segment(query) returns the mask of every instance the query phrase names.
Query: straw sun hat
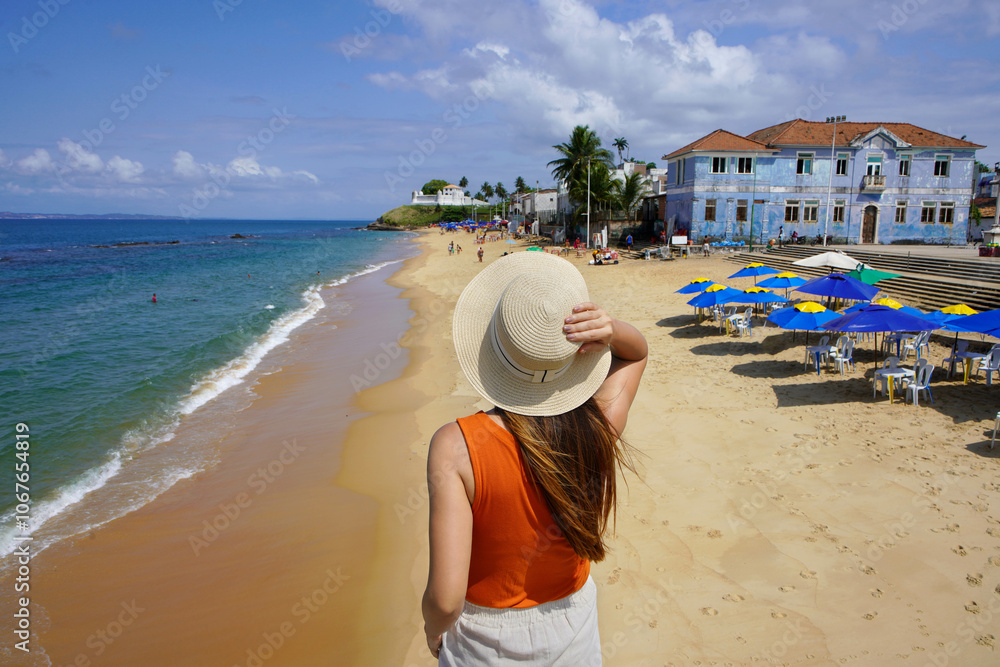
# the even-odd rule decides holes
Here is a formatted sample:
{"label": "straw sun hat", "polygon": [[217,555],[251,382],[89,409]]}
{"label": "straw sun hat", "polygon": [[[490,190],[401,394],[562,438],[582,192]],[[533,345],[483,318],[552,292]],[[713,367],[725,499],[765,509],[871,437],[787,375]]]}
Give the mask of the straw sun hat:
{"label": "straw sun hat", "polygon": [[455,307],[453,333],[457,356],[463,371],[476,391],[495,405],[513,413],[531,416],[552,416],[567,412],[581,405],[596,392],[606,377],[611,363],[610,349],[577,354],[580,344],[568,341],[562,328],[574,305],[589,300],[586,284],[580,272],[568,261],[547,253],[521,252],[502,257],[488,266],[466,286]]}

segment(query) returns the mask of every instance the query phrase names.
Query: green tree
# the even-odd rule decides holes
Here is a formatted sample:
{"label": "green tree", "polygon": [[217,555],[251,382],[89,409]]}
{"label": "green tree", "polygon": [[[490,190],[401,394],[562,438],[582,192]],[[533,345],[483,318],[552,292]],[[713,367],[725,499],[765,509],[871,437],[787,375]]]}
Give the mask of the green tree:
{"label": "green tree", "polygon": [[440,179],[435,179],[425,183],[420,190],[426,195],[432,195],[436,194],[449,184],[448,182]]}
{"label": "green tree", "polygon": [[[601,162],[592,162],[590,166],[589,193],[589,201],[592,214],[608,209],[613,200],[615,179],[611,177],[611,172],[607,165]],[[585,166],[583,172],[569,186],[569,199],[581,203],[574,214],[580,219],[587,211],[588,195],[588,188],[587,167]],[[593,216],[592,221],[596,220],[597,216]]]}
{"label": "green tree", "polygon": [[619,156],[619,163],[623,163],[622,152],[629,147],[628,140],[624,137],[618,137],[613,142],[613,146],[617,149]]}
{"label": "green tree", "polygon": [[502,201],[506,200],[508,193],[505,187],[502,182],[498,182],[494,188],[495,195]]}
{"label": "green tree", "polygon": [[[572,132],[569,141],[552,147],[562,156],[548,163],[554,177],[567,183],[570,189],[570,197],[576,204],[586,200],[586,178],[588,163],[596,168],[598,164],[608,169],[613,167],[612,161],[613,157],[610,151],[601,147],[601,139],[587,126],[576,126]],[[579,194],[579,183],[582,175],[584,185],[583,190],[584,196],[581,200],[573,196],[574,189]]]}
{"label": "green tree", "polygon": [[494,196],[494,190],[492,185],[488,182],[484,182],[479,191],[483,194],[485,200],[488,201]]}
{"label": "green tree", "polygon": [[467,188],[469,181],[464,175],[460,180],[458,184],[461,189],[465,190],[466,187]]}
{"label": "green tree", "polygon": [[648,182],[644,176],[638,173],[633,173],[623,181],[615,180],[613,185],[614,201],[617,207],[625,213],[628,220],[633,220],[634,213],[641,204],[644,197],[650,190]]}
{"label": "green tree", "polygon": [[518,176],[515,181],[515,193],[522,193],[526,191],[526,184],[522,176]]}

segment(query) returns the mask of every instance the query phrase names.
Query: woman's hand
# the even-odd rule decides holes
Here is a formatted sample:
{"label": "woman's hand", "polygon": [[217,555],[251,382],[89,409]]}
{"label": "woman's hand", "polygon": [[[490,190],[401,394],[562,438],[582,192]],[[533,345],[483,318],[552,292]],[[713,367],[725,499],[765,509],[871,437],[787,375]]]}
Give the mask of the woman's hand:
{"label": "woman's hand", "polygon": [[438,660],[443,640],[443,636],[441,634],[434,637],[427,635],[426,638],[427,644],[432,656]]}
{"label": "woman's hand", "polygon": [[611,344],[615,334],[614,321],[602,308],[591,302],[585,302],[574,306],[572,315],[565,319],[563,331],[566,335],[567,340],[581,344],[578,352],[582,353],[602,349],[606,346]]}

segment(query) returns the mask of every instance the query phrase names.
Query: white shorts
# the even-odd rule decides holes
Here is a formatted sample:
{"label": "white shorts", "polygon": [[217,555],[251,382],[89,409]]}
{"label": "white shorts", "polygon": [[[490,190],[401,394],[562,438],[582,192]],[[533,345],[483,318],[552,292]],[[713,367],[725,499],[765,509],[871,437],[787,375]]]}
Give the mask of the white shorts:
{"label": "white shorts", "polygon": [[450,667],[464,667],[478,665],[522,665],[592,667],[602,665],[596,601],[596,585],[589,576],[582,589],[562,599],[527,608],[498,609],[479,606],[466,601],[461,617],[444,636],[438,665]]}

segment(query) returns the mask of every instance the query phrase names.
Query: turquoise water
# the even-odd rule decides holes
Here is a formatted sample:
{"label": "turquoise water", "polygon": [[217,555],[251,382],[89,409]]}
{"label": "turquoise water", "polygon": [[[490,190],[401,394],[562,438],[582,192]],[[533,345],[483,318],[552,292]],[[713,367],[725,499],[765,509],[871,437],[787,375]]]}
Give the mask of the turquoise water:
{"label": "turquoise water", "polygon": [[[15,426],[22,421],[30,428],[31,531],[37,530],[118,475],[136,454],[156,446],[167,446],[180,416],[194,412],[246,378],[269,351],[286,340],[289,332],[312,317],[324,305],[317,290],[397,261],[411,251],[406,236],[355,230],[363,222],[185,221],[134,220],[126,221],[0,220],[0,316],[5,325],[0,331],[0,404],[4,405],[0,461],[0,485],[0,556],[10,552],[15,534],[14,505]],[[150,494],[194,472],[196,464],[150,486]]]}

